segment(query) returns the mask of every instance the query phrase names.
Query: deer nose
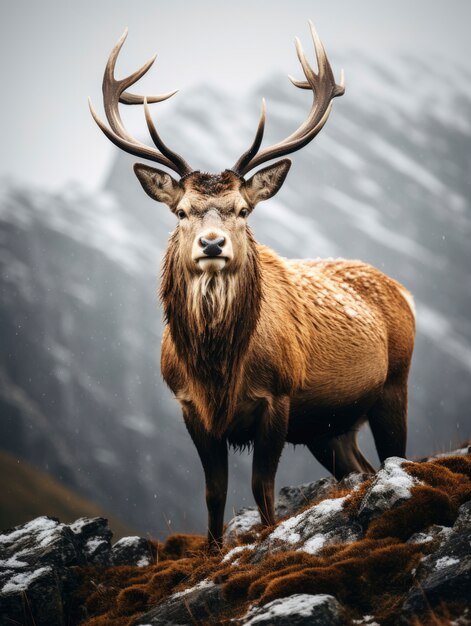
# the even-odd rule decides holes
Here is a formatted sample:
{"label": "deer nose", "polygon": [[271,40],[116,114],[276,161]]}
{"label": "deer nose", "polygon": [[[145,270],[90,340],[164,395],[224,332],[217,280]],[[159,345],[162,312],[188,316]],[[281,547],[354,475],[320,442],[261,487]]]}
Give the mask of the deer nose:
{"label": "deer nose", "polygon": [[210,257],[214,257],[219,256],[222,252],[222,248],[225,243],[225,237],[218,237],[214,239],[207,239],[203,237],[199,241],[203,249],[204,254]]}

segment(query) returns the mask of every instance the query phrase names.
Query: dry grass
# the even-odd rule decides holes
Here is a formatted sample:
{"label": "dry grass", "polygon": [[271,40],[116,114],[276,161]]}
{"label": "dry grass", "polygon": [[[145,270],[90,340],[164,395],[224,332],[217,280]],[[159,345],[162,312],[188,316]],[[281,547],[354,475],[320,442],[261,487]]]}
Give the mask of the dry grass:
{"label": "dry grass", "polygon": [[[298,550],[268,554],[260,563],[252,564],[253,551],[238,554],[237,566],[221,562],[221,555],[211,556],[206,552],[204,539],[198,536],[171,535],[165,544],[154,543],[155,563],[145,568],[123,567],[83,570],[84,585],[80,591],[91,617],[83,622],[83,626],[129,626],[136,618],[175,592],[192,586],[206,577],[221,585],[227,604],[227,611],[215,619],[215,623],[225,624],[231,618],[243,615],[249,604],[260,604],[296,593],[325,593],[333,595],[346,607],[351,617],[358,618],[365,614],[374,614],[383,626],[391,625],[413,582],[412,572],[422,557],[435,547],[434,541],[423,544],[406,544],[406,540],[414,533],[425,530],[432,524],[451,525],[456,518],[459,506],[471,498],[471,457],[446,457],[427,463],[405,463],[405,469],[424,483],[412,488],[412,497],[372,521],[366,530],[364,538],[356,542],[329,546],[316,556]],[[416,626],[442,626],[450,622],[447,610],[457,615],[449,606],[415,621]],[[365,483],[347,499],[345,510],[353,517],[369,484]],[[242,543],[255,538],[249,534]]]}

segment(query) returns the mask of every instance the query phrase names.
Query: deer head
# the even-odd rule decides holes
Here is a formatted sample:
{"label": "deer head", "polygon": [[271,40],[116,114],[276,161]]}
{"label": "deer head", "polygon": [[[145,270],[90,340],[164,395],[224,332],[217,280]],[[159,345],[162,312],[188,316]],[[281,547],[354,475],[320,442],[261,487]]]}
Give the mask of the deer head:
{"label": "deer head", "polygon": [[[150,114],[149,103],[157,103],[170,97],[177,92],[148,97],[131,94],[126,90],[146,73],[154,62],[155,56],[129,77],[119,80],[113,76],[117,58],[127,36],[127,29],[112,51],[105,69],[103,84],[104,106],[109,128],[99,119],[90,101],[90,110],[95,121],[106,136],[120,148],[129,153],[158,163],[179,174],[179,181],[164,171],[142,164],[134,164],[134,170],[145,192],[152,198],[169,206],[179,221],[170,245],[176,247],[182,269],[189,274],[214,273],[222,272],[233,273],[243,267],[252,240],[246,219],[259,201],[270,199],[282,186],[291,165],[290,159],[282,159],[257,172],[248,180],[244,177],[257,166],[300,149],[312,140],[326,123],[332,107],[332,99],[344,93],[343,72],[339,86],[335,82],[331,67],[314,27],[309,23],[317,57],[318,69],[317,75],[308,63],[300,42],[296,38],[296,49],[306,80],[301,82],[289,77],[295,87],[312,90],[313,103],[308,117],[295,132],[277,144],[260,150],[265,126],[265,102],[263,101],[259,123],[253,143],[231,168],[215,175],[193,170],[187,162],[164,143],[157,131]],[[155,145],[151,147],[133,138],[124,128],[118,108],[119,102],[130,105],[143,104],[148,129]]]}

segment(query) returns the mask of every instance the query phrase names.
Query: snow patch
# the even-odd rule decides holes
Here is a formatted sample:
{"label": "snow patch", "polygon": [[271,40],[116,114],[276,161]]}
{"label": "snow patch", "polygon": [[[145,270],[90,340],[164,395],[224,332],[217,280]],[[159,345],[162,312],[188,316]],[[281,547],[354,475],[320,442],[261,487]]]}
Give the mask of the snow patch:
{"label": "snow patch", "polygon": [[106,540],[105,540],[101,538],[91,538],[86,542],[85,547],[85,549],[88,554],[93,554],[101,545],[106,544],[107,544]]}
{"label": "snow patch", "polygon": [[436,570],[440,570],[459,563],[459,559],[458,559],[446,556],[448,557],[443,557],[437,560],[435,567]]}
{"label": "snow patch", "polygon": [[319,522],[342,510],[345,497],[341,498],[329,499],[324,500],[311,508],[295,516],[288,519],[280,524],[269,536],[269,540],[280,540],[291,544],[298,543],[301,539],[300,527],[307,522],[310,526]]}
{"label": "snow patch", "polygon": [[37,579],[41,577],[44,573],[53,571],[50,567],[43,567],[38,569],[33,572],[21,573],[15,575],[3,586],[2,591],[4,593],[15,593],[19,592],[26,591],[32,582]]}
{"label": "snow patch", "polygon": [[301,550],[310,554],[317,554],[322,548],[325,544],[326,540],[326,535],[320,533],[315,535],[305,542],[300,550]]}
{"label": "snow patch", "polygon": [[33,534],[36,535],[36,541],[41,547],[45,547],[53,541],[56,535],[57,530],[63,526],[63,525],[52,519],[43,516],[35,519],[15,531],[6,534],[0,535],[0,543],[5,545],[12,544],[25,537],[28,537]]}
{"label": "snow patch", "polygon": [[399,500],[411,498],[411,489],[418,481],[406,472],[401,466],[406,460],[398,457],[389,457],[384,463],[384,467],[378,471],[373,484],[369,491],[372,494],[390,494],[392,491],[392,495],[389,499],[391,504]]}
{"label": "snow patch", "polygon": [[75,533],[73,534],[81,534],[82,531],[85,526],[89,524],[90,521],[89,518],[80,518],[76,520],[76,521],[69,525],[70,529]]}
{"label": "snow patch", "polygon": [[178,598],[185,596],[193,592],[198,590],[210,588],[216,584],[208,579],[204,579],[204,580],[192,587],[176,593],[172,594],[171,598],[172,600]]}
{"label": "snow patch", "polygon": [[0,568],[6,568],[6,569],[10,568],[14,569],[19,568],[28,567],[28,563],[21,561],[20,562],[17,558],[18,554],[6,559],[4,559],[0,560]]}
{"label": "snow patch", "polygon": [[237,546],[233,548],[226,554],[222,560],[222,562],[226,562],[232,559],[236,554],[240,554],[242,552],[246,550],[252,550],[255,548],[255,544],[247,544],[249,545]]}
{"label": "snow patch", "polygon": [[288,597],[275,600],[261,607],[255,607],[250,609],[243,619],[249,619],[249,621],[245,622],[246,626],[253,626],[261,622],[265,622],[269,619],[273,619],[277,617],[293,616],[308,617],[312,615],[313,608],[327,603],[336,602],[335,598],[331,595],[321,594],[314,595],[306,594],[295,594]]}
{"label": "snow patch", "polygon": [[138,544],[140,542],[141,538],[138,536],[127,536],[129,537],[124,537],[119,540],[119,541],[115,543],[113,547],[120,546],[118,547],[127,546],[134,546]]}

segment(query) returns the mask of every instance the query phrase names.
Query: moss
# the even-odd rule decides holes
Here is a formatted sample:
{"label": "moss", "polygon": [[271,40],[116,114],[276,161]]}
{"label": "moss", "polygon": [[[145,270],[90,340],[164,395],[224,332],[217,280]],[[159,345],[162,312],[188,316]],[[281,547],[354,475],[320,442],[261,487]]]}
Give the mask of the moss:
{"label": "moss", "polygon": [[383,513],[381,517],[377,518],[370,523],[366,534],[368,538],[396,537],[405,541],[413,534],[427,528],[433,524],[452,525],[457,515],[457,508],[447,494],[440,489],[424,485],[418,485],[412,488],[412,497],[408,500],[396,507]]}
{"label": "moss", "polygon": [[134,615],[136,612],[145,611],[149,604],[150,595],[144,586],[133,585],[133,586],[127,588],[120,591],[117,597],[117,611],[123,615]]}
{"label": "moss", "polygon": [[194,556],[200,552],[204,551],[206,547],[206,538],[200,535],[174,534],[167,538],[166,542],[161,548],[159,552],[160,559],[179,559],[187,557]]}
{"label": "moss", "polygon": [[372,483],[372,479],[369,479],[361,484],[356,490],[353,490],[348,494],[349,496],[345,501],[343,509],[352,516],[356,515],[358,511],[363,498],[370,487]]}

